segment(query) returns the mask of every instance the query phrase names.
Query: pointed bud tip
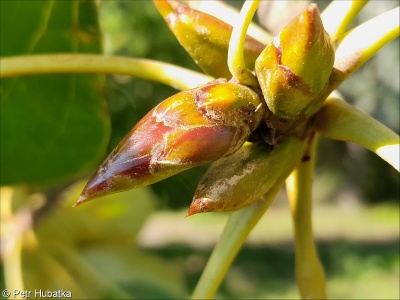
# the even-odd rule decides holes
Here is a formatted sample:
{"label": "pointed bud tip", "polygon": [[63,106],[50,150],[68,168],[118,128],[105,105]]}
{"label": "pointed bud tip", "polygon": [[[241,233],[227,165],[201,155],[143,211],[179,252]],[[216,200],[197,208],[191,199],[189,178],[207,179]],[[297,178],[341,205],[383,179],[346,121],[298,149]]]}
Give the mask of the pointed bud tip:
{"label": "pointed bud tip", "polygon": [[193,200],[187,213],[185,217],[188,217],[198,213],[208,212],[206,205],[205,207],[205,203],[210,199],[206,198],[198,198]]}
{"label": "pointed bud tip", "polygon": [[75,207],[80,206],[82,204],[90,200],[90,199],[85,196],[81,194],[81,195],[74,205],[72,206]]}
{"label": "pointed bud tip", "polygon": [[188,212],[186,213],[185,218],[191,216],[200,212],[201,212],[201,211],[200,207],[198,203],[192,202],[192,203],[189,208]]}
{"label": "pointed bud tip", "polygon": [[153,0],[153,2],[157,9],[164,18],[166,18],[170,13],[174,13],[175,12],[174,5],[176,6],[177,4],[171,1],[165,1]]}
{"label": "pointed bud tip", "polygon": [[311,13],[316,14],[314,13],[319,13],[318,6],[316,3],[311,3],[308,8],[308,11]]}
{"label": "pointed bud tip", "polygon": [[308,21],[310,25],[310,29],[312,34],[316,35],[315,39],[316,39],[320,38],[319,33],[320,35],[321,27],[323,28],[323,24],[321,19],[319,10],[317,4],[313,3],[308,7],[307,11],[308,17]]}

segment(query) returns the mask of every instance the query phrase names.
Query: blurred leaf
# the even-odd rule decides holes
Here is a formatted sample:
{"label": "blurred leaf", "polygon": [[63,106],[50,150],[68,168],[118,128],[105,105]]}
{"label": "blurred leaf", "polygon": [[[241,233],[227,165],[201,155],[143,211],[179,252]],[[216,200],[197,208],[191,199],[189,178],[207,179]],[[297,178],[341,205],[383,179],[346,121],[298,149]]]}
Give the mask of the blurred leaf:
{"label": "blurred leaf", "polygon": [[27,289],[57,290],[61,289],[71,291],[74,298],[100,299],[143,298],[168,298],[175,299],[184,297],[184,281],[181,273],[176,266],[170,264],[155,255],[144,253],[135,247],[137,235],[147,218],[152,212],[158,200],[149,188],[137,189],[105,197],[94,202],[90,205],[83,205],[77,208],[71,206],[75,201],[83,187],[84,181],[72,187],[66,194],[62,205],[40,219],[34,229],[36,236],[36,243],[27,242],[23,255],[23,269]]}
{"label": "blurred leaf", "polygon": [[[86,179],[74,185],[64,193],[66,200],[61,208],[51,212],[51,216],[39,222],[37,229],[38,234],[42,236],[57,236],[57,243],[77,246],[94,244],[99,243],[115,243],[123,241],[125,246],[129,246],[134,245],[137,234],[147,217],[153,209],[157,200],[156,196],[149,189],[136,189],[104,197],[93,202],[95,205],[82,205],[73,209],[72,204],[76,202],[86,182]],[[55,241],[50,240],[51,243]]]}
{"label": "blurred leaf", "polygon": [[[103,86],[103,77],[98,75],[86,75],[47,75],[4,78],[1,83],[1,178],[0,183],[5,185],[9,184],[24,183],[32,184],[54,182],[75,176],[98,162],[106,147],[109,130],[109,121],[101,94]],[[50,53],[101,53],[101,33],[99,28],[96,4],[92,1],[0,1],[1,21],[1,56],[8,56]]]}

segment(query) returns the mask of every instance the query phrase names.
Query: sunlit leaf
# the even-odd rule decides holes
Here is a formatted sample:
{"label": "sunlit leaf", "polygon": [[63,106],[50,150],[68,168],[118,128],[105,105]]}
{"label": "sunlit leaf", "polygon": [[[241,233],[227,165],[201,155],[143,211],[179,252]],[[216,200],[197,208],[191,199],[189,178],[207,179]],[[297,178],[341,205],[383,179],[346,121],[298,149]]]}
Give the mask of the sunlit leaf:
{"label": "sunlit leaf", "polygon": [[[74,176],[98,162],[105,149],[109,130],[108,118],[101,94],[103,83],[102,75],[64,75],[50,75],[30,76],[2,79],[1,86],[1,184],[32,183],[41,183],[54,182]],[[24,54],[51,53],[101,53],[101,36],[97,16],[98,11],[94,1],[1,1],[1,56],[12,56]]]}

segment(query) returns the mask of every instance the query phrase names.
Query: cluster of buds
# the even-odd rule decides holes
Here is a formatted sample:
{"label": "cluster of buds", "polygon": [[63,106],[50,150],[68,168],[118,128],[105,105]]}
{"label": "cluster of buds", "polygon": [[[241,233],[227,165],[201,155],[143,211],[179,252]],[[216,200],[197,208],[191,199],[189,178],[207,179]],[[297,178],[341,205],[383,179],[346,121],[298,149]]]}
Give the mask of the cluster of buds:
{"label": "cluster of buds", "polygon": [[[303,153],[304,143],[299,137],[288,134],[272,147],[259,139],[250,143],[246,142],[255,130],[259,131],[265,129],[274,131],[270,116],[275,120],[295,119],[302,115],[311,113],[320,104],[318,96],[323,90],[329,79],[334,59],[334,51],[329,37],[324,29],[316,5],[311,5],[306,11],[298,16],[287,26],[266,46],[249,37],[245,41],[244,53],[249,67],[254,67],[260,88],[244,86],[234,79],[218,79],[205,85],[176,94],[155,107],[133,128],[102,164],[88,182],[76,205],[101,196],[154,183],[189,168],[215,162],[200,182],[188,214],[210,211],[231,211],[258,201],[272,186],[283,181],[297,165]],[[226,61],[232,27],[215,18],[173,1],[155,1],[157,7],[178,39],[199,66],[212,76],[231,76]]]}

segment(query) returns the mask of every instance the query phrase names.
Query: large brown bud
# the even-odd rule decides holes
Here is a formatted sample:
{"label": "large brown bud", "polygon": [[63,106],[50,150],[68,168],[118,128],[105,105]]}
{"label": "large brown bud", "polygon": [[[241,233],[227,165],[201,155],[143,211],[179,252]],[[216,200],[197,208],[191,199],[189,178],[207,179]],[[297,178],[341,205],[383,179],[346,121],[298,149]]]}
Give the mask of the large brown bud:
{"label": "large brown bud", "polygon": [[149,112],[126,136],[102,164],[91,178],[84,189],[76,205],[97,197],[129,189],[148,185],[166,178],[189,168],[213,162],[223,156],[230,155],[239,149],[251,133],[261,122],[264,112],[264,108],[256,92],[249,88],[239,84],[226,82],[226,80],[217,80],[208,84],[186,91],[181,92],[165,100]]}

